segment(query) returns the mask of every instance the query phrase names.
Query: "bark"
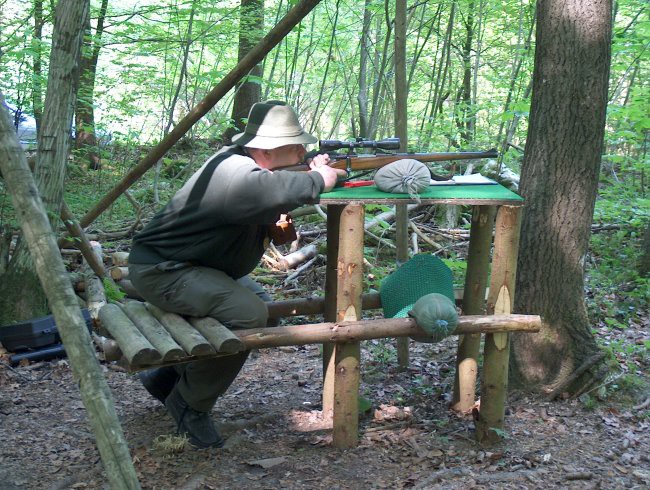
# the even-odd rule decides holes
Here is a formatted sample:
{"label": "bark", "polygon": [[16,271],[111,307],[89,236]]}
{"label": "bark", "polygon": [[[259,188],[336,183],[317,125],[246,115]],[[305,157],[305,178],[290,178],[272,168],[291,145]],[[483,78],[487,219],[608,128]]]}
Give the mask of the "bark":
{"label": "bark", "polygon": [[42,32],[44,23],[43,18],[43,4],[42,0],[34,0],[34,27],[32,43],[32,56],[33,60],[32,73],[32,100],[33,112],[37,128],[37,132],[40,128],[43,107],[42,96]]}
{"label": "bark", "polygon": [[[7,189],[10,194],[41,284],[46,293],[75,378],[78,382],[81,398],[87,410],[89,419],[106,472],[111,487],[117,489],[133,489],[140,488],[119,421],[113,405],[111,394],[95,355],[89,333],[67,274],[43,203],[12,126],[4,109],[0,109],[0,167]],[[57,7],[57,20],[64,14],[70,19],[78,18],[74,13],[80,13],[87,8],[87,4],[70,0],[60,0]],[[4,106],[4,97],[0,93],[0,106]]]}
{"label": "bark", "polygon": [[[60,223],[57,218],[60,214],[64,187],[64,181],[69,145],[73,103],[76,89],[74,82],[77,78],[83,28],[83,23],[88,11],[88,2],[64,2],[57,5],[46,97],[45,107],[38,136],[38,155],[34,175],[41,198],[48,214],[56,220],[56,227]],[[8,266],[7,272],[0,279],[0,326],[15,321],[44,315],[48,313],[47,300],[25,242],[21,240]]]}
{"label": "bark", "polygon": [[[261,100],[261,79],[263,75],[263,64],[260,62],[254,66],[243,80],[237,87],[234,99],[231,117],[234,125],[225,132],[224,137],[226,144],[230,144],[232,136],[244,130],[245,122],[252,105]],[[264,0],[242,0],[240,8],[240,18],[239,39],[238,58],[240,62],[248,53],[263,37],[264,15]]]}
{"label": "bark", "polygon": [[[521,192],[525,198],[515,311],[542,315],[546,321],[542,334],[534,336],[513,336],[514,352],[514,380],[527,388],[551,391],[598,351],[589,323],[584,302],[584,261],[588,246],[597,188],[603,142],[609,71],[611,34],[611,2],[607,0],[541,0],[538,4],[538,16],[532,105],[526,150],[522,167]],[[588,371],[565,389],[569,393],[585,384],[592,372]]]}
{"label": "bark", "polygon": [[94,92],[98,59],[101,47],[100,43],[104,27],[104,22],[108,4],[108,0],[102,0],[100,10],[94,35],[92,35],[90,21],[90,12],[86,18],[84,32],[85,30],[84,44],[80,62],[78,95],[75,108],[75,146],[88,160],[89,168],[98,171],[101,167],[101,162],[95,128],[94,107]]}

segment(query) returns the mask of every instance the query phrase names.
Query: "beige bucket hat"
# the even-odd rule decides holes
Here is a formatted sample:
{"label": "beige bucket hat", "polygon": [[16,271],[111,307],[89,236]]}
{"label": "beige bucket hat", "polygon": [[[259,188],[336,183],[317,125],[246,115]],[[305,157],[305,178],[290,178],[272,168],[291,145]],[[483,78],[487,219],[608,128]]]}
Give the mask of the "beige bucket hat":
{"label": "beige bucket hat", "polygon": [[232,136],[232,143],[239,146],[262,149],[272,149],[291,144],[309,144],[317,142],[317,138],[306,132],[301,125],[294,110],[284,102],[274,100],[254,104],[251,108],[244,132]]}

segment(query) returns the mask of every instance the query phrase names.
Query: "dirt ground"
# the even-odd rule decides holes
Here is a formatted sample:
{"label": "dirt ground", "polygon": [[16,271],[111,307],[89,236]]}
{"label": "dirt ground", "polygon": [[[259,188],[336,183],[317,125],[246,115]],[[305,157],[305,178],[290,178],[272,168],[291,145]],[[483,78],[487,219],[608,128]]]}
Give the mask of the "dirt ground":
{"label": "dirt ground", "polygon": [[[331,432],[320,417],[321,365],[319,346],[266,349],[254,353],[227,394],[216,405],[213,415],[227,441],[224,449],[197,450],[187,446],[172,454],[168,446],[176,427],[162,405],[148,395],[135,377],[110,364],[103,366],[143,489],[204,489],[241,488],[267,489],[464,488],[648,488],[650,484],[650,422],[646,392],[627,406],[606,401],[588,409],[579,400],[550,401],[514,393],[509,398],[506,421],[507,439],[496,447],[480,447],[474,440],[472,417],[458,417],[447,409],[453,378],[454,338],[435,345],[411,343],[411,364],[406,372],[397,371],[392,340],[364,342],[362,394],[373,406],[361,418],[359,447],[344,452],[331,447]],[[0,364],[0,489],[100,489],[109,487],[67,359],[13,368]]]}

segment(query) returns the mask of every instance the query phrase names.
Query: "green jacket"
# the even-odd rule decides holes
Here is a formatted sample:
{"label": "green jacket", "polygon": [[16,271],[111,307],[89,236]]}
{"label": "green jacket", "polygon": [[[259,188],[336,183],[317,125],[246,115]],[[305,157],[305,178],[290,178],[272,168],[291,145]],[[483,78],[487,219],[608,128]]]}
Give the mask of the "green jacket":
{"label": "green jacket", "polygon": [[259,167],[240,147],[225,147],[213,156],[193,175],[162,210],[135,236],[129,258],[130,262],[136,264],[154,264],[167,261],[187,262],[220,270],[237,279],[251,272],[259,262],[268,243],[268,226],[276,222],[280,214],[288,212],[302,205],[317,203],[325,184],[320,174],[313,172],[270,171]]}

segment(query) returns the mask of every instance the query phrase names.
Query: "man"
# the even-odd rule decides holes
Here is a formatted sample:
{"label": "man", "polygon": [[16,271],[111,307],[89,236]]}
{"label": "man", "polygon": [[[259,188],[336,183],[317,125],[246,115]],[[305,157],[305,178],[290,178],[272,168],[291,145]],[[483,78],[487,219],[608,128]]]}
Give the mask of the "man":
{"label": "man", "polygon": [[[302,162],[306,152],[304,145],[316,142],[316,138],[305,132],[292,108],[280,101],[270,101],[252,106],[245,130],[232,138],[233,146],[223,148],[206,162],[185,184],[170,201],[134,239],[129,259],[129,277],[143,298],[162,309],[183,315],[199,317],[211,316],[230,328],[254,328],[267,326],[268,312],[265,303],[270,298],[263,288],[247,276],[259,262],[269,242],[269,231],[280,215],[305,204],[317,203],[321,193],[331,190],[344,171],[328,167],[329,156],[323,154],[314,157],[307,172],[275,171]],[[179,433],[186,434],[194,445],[204,448],[223,446],[223,441],[209,415],[217,399],[233,381],[247,358],[248,352],[157,369],[139,375],[147,391],[163,403],[177,423]]]}

